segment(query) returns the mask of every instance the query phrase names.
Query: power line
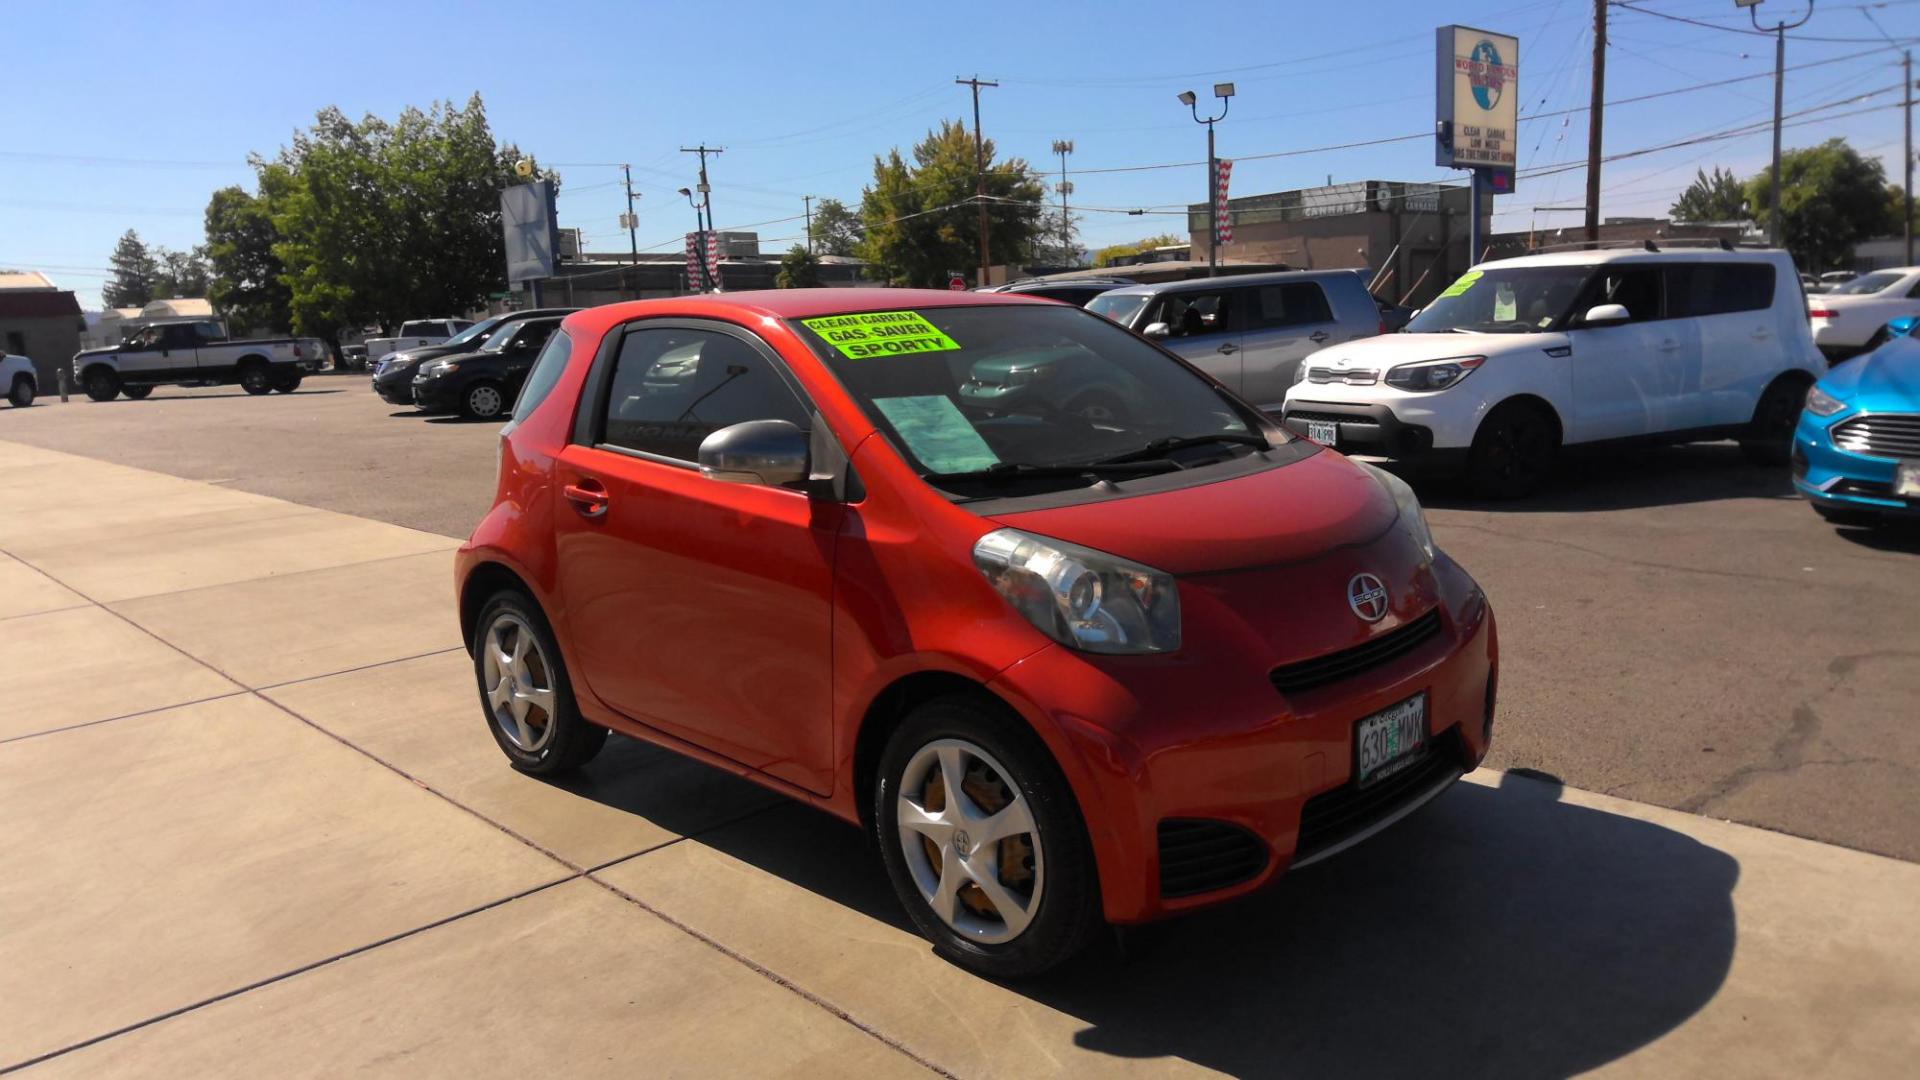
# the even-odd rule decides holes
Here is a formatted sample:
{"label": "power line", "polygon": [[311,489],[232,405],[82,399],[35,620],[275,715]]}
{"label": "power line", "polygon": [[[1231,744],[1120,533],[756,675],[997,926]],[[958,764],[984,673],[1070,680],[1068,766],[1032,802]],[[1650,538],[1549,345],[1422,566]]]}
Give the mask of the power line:
{"label": "power line", "polygon": [[[1774,32],[1756,30],[1704,21],[1639,7],[1624,0],[1608,0],[1609,5],[1639,14],[1652,16],[1698,27],[1751,36],[1774,37]],[[1877,43],[1880,39],[1872,38],[1838,37],[1803,35],[1790,35],[1791,40],[1809,42],[1840,43]],[[1901,39],[1907,42],[1920,41],[1920,37]]]}

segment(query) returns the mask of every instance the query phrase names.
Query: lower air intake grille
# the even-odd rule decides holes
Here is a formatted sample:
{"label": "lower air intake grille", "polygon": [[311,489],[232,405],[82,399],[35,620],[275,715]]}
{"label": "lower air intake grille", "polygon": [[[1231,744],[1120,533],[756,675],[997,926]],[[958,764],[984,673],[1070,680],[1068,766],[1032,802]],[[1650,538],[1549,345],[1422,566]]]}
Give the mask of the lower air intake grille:
{"label": "lower air intake grille", "polygon": [[1267,845],[1247,830],[1226,822],[1195,819],[1164,819],[1158,826],[1161,897],[1178,898],[1222,889],[1254,879],[1266,868],[1269,858]]}

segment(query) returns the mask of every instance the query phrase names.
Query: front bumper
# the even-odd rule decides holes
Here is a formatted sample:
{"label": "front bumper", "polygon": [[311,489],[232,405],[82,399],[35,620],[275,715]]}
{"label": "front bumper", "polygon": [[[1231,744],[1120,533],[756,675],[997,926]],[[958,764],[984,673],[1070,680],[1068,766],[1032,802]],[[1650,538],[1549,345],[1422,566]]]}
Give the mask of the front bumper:
{"label": "front bumper", "polygon": [[[1326,856],[1414,809],[1482,761],[1490,744],[1498,666],[1497,629],[1485,597],[1467,574],[1443,554],[1435,560],[1441,630],[1411,651],[1341,680],[1293,693],[1278,691],[1266,672],[1233,671],[1209,656],[1101,659],[1052,646],[1008,668],[992,687],[1042,730],[1050,731],[1080,802],[1098,865],[1105,916],[1116,923],[1141,922],[1239,897],[1275,881],[1286,869]],[[1426,693],[1431,761],[1363,789],[1354,785],[1356,722],[1420,693]],[[1190,858],[1197,842],[1240,859],[1235,873],[1195,877]]]}
{"label": "front bumper", "polygon": [[1828,431],[1833,425],[1853,417],[1853,412],[1818,418],[1803,412],[1797,427],[1791,453],[1791,465],[1795,490],[1814,506],[1835,511],[1867,511],[1894,517],[1920,517],[1920,500],[1893,495],[1897,459],[1859,454],[1839,449],[1833,444]]}
{"label": "front bumper", "polygon": [[1465,448],[1435,447],[1435,433],[1431,427],[1403,421],[1388,405],[1381,404],[1299,400],[1286,403],[1282,416],[1282,424],[1290,433],[1308,438],[1310,420],[1336,423],[1337,441],[1333,448],[1344,453],[1386,457],[1411,462],[1454,464],[1464,459]]}
{"label": "front bumper", "polygon": [[414,404],[412,380],[410,376],[399,379],[392,379],[376,376],[372,379],[372,388],[379,397],[390,404],[402,406],[410,406]]}
{"label": "front bumper", "polygon": [[428,378],[416,376],[411,384],[411,400],[415,407],[423,411],[453,411],[458,409],[459,390],[456,379],[449,377]]}

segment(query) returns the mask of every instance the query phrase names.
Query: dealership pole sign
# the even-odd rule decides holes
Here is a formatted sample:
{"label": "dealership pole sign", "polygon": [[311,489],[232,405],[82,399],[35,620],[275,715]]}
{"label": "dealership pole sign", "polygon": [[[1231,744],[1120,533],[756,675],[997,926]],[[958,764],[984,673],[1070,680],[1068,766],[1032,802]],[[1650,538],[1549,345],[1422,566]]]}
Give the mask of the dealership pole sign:
{"label": "dealership pole sign", "polygon": [[1516,162],[1519,52],[1517,38],[1453,24],[1437,29],[1436,164],[1445,167],[1512,172]]}

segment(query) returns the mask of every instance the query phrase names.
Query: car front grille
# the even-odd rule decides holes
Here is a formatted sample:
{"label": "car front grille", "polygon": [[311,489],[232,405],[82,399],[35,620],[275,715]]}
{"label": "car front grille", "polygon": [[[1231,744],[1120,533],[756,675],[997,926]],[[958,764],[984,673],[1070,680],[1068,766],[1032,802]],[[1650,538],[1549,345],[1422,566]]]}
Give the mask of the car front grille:
{"label": "car front grille", "polygon": [[1448,777],[1462,773],[1457,729],[1451,728],[1430,739],[1415,763],[1401,767],[1399,771],[1364,788],[1351,781],[1341,787],[1314,796],[1304,805],[1293,861],[1298,865],[1369,830]]}
{"label": "car front grille", "polygon": [[1307,382],[1318,384],[1326,384],[1338,382],[1348,385],[1372,385],[1378,382],[1378,370],[1369,368],[1351,369],[1341,369],[1315,366],[1308,369]]}
{"label": "car front grille", "polygon": [[1158,826],[1161,897],[1176,898],[1214,891],[1243,883],[1258,876],[1269,863],[1269,848],[1260,838],[1243,828],[1227,822],[1199,819],[1164,819]]}
{"label": "car front grille", "polygon": [[1287,410],[1283,416],[1286,421],[1298,421],[1302,422],[1319,421],[1333,422],[1349,426],[1370,427],[1378,427],[1378,422],[1366,416],[1308,410]]}
{"label": "car front grille", "polygon": [[1441,620],[1439,609],[1435,608],[1419,618],[1355,646],[1311,659],[1274,668],[1270,673],[1272,684],[1283,693],[1295,693],[1354,676],[1383,665],[1413,651],[1440,632]]}
{"label": "car front grille", "polygon": [[1843,421],[1832,429],[1832,438],[1836,448],[1855,453],[1896,458],[1920,458],[1920,414],[1869,414]]}

